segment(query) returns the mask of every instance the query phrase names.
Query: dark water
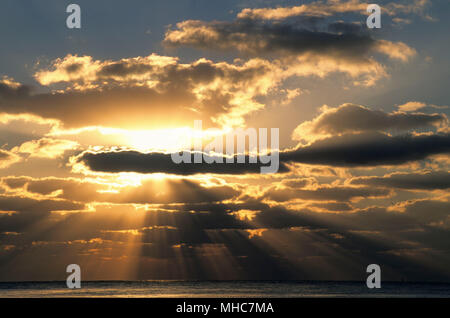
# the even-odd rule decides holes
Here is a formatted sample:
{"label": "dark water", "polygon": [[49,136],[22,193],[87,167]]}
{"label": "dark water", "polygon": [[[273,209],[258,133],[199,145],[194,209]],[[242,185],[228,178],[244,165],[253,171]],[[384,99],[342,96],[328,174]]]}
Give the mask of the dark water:
{"label": "dark water", "polygon": [[149,281],[131,282],[112,281],[108,282],[82,282],[82,289],[68,289],[64,282],[24,282],[0,283],[0,297],[184,297],[306,297],[450,297],[450,284],[412,283],[382,283],[381,289],[368,289],[364,282],[262,282],[241,281],[219,282],[188,282],[166,281]]}

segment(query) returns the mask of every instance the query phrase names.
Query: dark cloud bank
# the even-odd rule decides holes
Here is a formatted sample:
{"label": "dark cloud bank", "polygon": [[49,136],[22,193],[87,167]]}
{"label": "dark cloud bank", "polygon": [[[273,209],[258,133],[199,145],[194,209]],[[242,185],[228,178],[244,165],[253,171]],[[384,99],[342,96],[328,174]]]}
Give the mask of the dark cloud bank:
{"label": "dark cloud bank", "polygon": [[[317,141],[308,146],[280,152],[280,167],[279,172],[286,172],[288,163],[303,163],[347,167],[393,165],[405,163],[424,159],[432,155],[450,153],[450,134],[416,135],[409,134],[397,136],[391,136],[380,133],[363,133],[332,137]],[[143,153],[136,151],[107,151],[105,152],[85,152],[80,155],[77,160],[83,163],[93,171],[112,172],[164,173],[186,175],[201,173],[234,174],[247,173],[259,173],[261,164],[248,163],[248,157],[245,164],[233,163],[214,164],[202,163],[185,163],[177,164],[173,163],[170,154],[156,153]]]}

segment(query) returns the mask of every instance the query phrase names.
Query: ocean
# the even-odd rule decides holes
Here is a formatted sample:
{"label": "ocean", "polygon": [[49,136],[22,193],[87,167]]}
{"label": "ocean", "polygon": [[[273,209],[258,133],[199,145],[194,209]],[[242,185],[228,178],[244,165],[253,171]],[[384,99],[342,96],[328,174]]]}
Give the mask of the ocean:
{"label": "ocean", "polygon": [[81,289],[68,289],[64,282],[0,282],[0,297],[28,298],[45,297],[128,297],[136,298],[146,297],[150,298],[159,297],[174,297],[178,298],[203,297],[232,298],[237,297],[265,298],[276,297],[384,297],[450,297],[450,283],[406,283],[388,282],[382,283],[381,289],[368,289],[364,282],[324,282],[248,281],[148,281],[94,281],[92,282],[82,282]]}

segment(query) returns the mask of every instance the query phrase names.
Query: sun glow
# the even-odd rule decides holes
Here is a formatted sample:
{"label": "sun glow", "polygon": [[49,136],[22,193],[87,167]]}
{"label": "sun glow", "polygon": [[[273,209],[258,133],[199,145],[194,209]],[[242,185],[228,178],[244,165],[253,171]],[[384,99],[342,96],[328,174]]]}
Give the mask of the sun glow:
{"label": "sun glow", "polygon": [[146,130],[131,131],[129,130],[122,132],[125,136],[130,147],[140,151],[156,151],[173,152],[192,148],[193,140],[200,140],[204,143],[209,140],[218,136],[226,134],[226,130],[213,129],[209,130],[198,130],[188,127],[183,127],[181,128]]}
{"label": "sun glow", "polygon": [[[67,140],[75,139],[83,144],[83,139],[91,145],[96,144],[107,145],[115,147],[127,147],[131,149],[143,152],[155,151],[166,152],[174,152],[192,148],[193,142],[200,139],[204,143],[216,137],[227,133],[230,129],[219,129],[197,130],[192,127],[164,128],[145,130],[133,130],[96,126],[91,126],[78,129],[63,130],[55,129],[47,136],[69,139]],[[80,140],[81,137],[85,137],[81,140]]]}
{"label": "sun glow", "polygon": [[174,129],[162,129],[152,130],[130,131],[122,131],[124,135],[129,147],[141,151],[160,151],[171,152],[186,148],[190,146],[190,141],[187,137],[190,133],[190,128],[178,128]]}

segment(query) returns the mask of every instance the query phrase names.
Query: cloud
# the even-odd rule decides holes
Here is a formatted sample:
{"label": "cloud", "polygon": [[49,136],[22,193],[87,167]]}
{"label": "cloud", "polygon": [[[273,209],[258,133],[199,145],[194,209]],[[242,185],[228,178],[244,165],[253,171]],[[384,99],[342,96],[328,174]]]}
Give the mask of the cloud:
{"label": "cloud", "polygon": [[[188,20],[180,22],[166,32],[163,44],[168,47],[192,47],[201,49],[223,51],[235,51],[247,56],[253,56],[270,58],[284,65],[289,65],[289,69],[284,70],[287,76],[316,76],[323,77],[329,74],[337,72],[343,73],[352,78],[354,85],[373,86],[375,82],[388,75],[383,65],[375,59],[374,53],[384,55],[393,60],[407,62],[417,54],[416,50],[404,43],[373,38],[366,28],[359,23],[349,22],[344,22],[336,17],[336,21],[331,22],[325,18],[340,13],[359,11],[368,6],[355,1],[340,3],[335,2],[306,4],[297,7],[279,8],[244,9],[234,21],[212,21]],[[394,10],[400,10],[404,6],[399,6]]]}
{"label": "cloud", "polygon": [[58,128],[58,122],[54,120],[50,120],[28,114],[14,114],[0,113],[0,144],[5,149],[11,150],[16,147],[28,141],[35,140],[41,138],[47,134],[53,129]]}
{"label": "cloud", "polygon": [[365,12],[367,5],[356,0],[345,2],[336,1],[334,2],[328,1],[327,3],[319,2],[315,2],[298,6],[271,8],[258,8],[254,9],[250,8],[245,8],[236,16],[241,19],[252,19],[275,20],[282,20],[293,17],[304,16],[311,16],[316,17],[333,15],[337,13],[354,12]]}
{"label": "cloud", "polygon": [[413,57],[417,54],[416,50],[410,47],[406,44],[402,42],[392,42],[385,40],[378,40],[374,48],[375,51],[384,54],[390,58],[393,59],[399,60],[403,62],[407,62]]}
{"label": "cloud", "polygon": [[19,83],[8,77],[4,76],[0,81],[0,96],[4,98],[11,98],[25,96],[29,95],[31,92],[31,87],[26,85],[23,85]]}
{"label": "cloud", "polygon": [[297,20],[295,24],[283,23],[273,23],[239,19],[232,22],[206,22],[195,20],[189,20],[177,23],[176,29],[168,30],[165,35],[164,44],[168,46],[189,46],[202,49],[235,50],[247,54],[259,56],[263,54],[277,53],[283,55],[293,55],[314,54],[331,59],[353,61],[368,61],[367,56],[369,52],[376,52],[384,54],[393,59],[397,59],[406,62],[417,53],[403,42],[392,42],[385,40],[375,40],[359,26],[352,23],[343,22],[326,25],[322,31],[317,25],[309,26]]}
{"label": "cloud", "polygon": [[[77,257],[83,267],[86,260],[109,258],[116,268],[125,259],[147,261],[145,271],[132,274],[143,279],[149,265],[161,261],[165,264],[177,263],[177,266],[183,266],[183,277],[218,278],[214,273],[206,272],[199,276],[189,271],[190,265],[196,259],[198,266],[207,266],[212,259],[236,265],[245,271],[242,277],[263,278],[270,274],[270,277],[300,278],[305,273],[314,278],[324,277],[312,270],[325,263],[340,264],[338,273],[333,273],[332,277],[349,277],[355,267],[372,260],[385,264],[385,275],[392,279],[425,277],[430,269],[421,262],[414,262],[404,256],[393,256],[392,251],[404,251],[412,254],[430,247],[434,247],[433,260],[440,259],[448,247],[447,234],[438,228],[438,223],[446,219],[448,212],[448,202],[435,200],[422,200],[402,203],[398,210],[390,211],[384,208],[357,209],[351,213],[318,213],[307,209],[297,210],[257,203],[246,202],[237,204],[198,204],[170,205],[175,211],[154,210],[150,212],[134,210],[123,206],[99,208],[93,213],[74,213],[63,216],[59,215],[39,219],[39,224],[48,230],[39,232],[32,231],[22,232],[25,224],[10,226],[13,215],[5,217],[0,224],[1,230],[11,229],[21,235],[0,235],[1,244],[15,245],[8,253],[18,252],[23,259],[15,265],[17,276],[24,272],[17,267],[31,257],[36,267],[40,262],[39,255],[48,262],[59,261],[65,257]],[[233,212],[244,209],[257,210],[252,221],[236,218]],[[271,268],[269,272],[255,272],[253,268],[262,262]],[[433,270],[434,275],[442,280],[449,271],[445,269]],[[237,274],[232,271],[224,276],[230,278]],[[405,275],[404,264],[408,264],[409,271]],[[303,262],[312,258],[313,264]],[[343,264],[342,258],[351,261]],[[0,267],[7,266],[0,260]]]}
{"label": "cloud", "polygon": [[399,110],[407,112],[408,111],[416,111],[427,106],[428,105],[422,102],[412,101],[411,101],[404,104],[398,106]]}
{"label": "cloud", "polygon": [[314,212],[308,209],[300,210],[285,209],[278,207],[271,209],[265,209],[257,215],[254,221],[258,224],[262,224],[263,228],[279,228],[308,227],[314,229],[326,229],[337,232],[344,231],[371,231],[390,232],[424,229],[433,222],[438,222],[447,219],[450,203],[446,200],[441,200],[426,199],[422,200],[406,201],[398,205],[397,210],[380,207],[371,207],[353,210],[352,213],[318,212]]}
{"label": "cloud", "polygon": [[[49,69],[42,69],[35,74],[36,80],[43,85],[62,83],[66,85],[65,89],[46,93],[33,93],[27,90],[19,90],[10,83],[4,84],[5,90],[0,90],[0,110],[11,114],[30,113],[41,117],[59,120],[67,127],[102,126],[134,128],[138,126],[147,127],[160,125],[161,121],[178,125],[186,125],[196,119],[222,124],[228,120],[233,124],[243,124],[242,116],[265,107],[255,98],[267,95],[271,89],[277,87],[285,76],[280,70],[280,65],[259,59],[252,59],[244,63],[232,64],[225,62],[215,63],[209,60],[202,59],[186,64],[180,63],[177,58],[156,55],[116,60],[95,60],[89,56],[70,55],[53,61]],[[123,115],[123,108],[127,108],[127,119]],[[9,91],[18,91],[14,95]]]}
{"label": "cloud", "polygon": [[27,141],[19,146],[12,149],[13,152],[23,154],[27,154],[31,157],[40,158],[56,158],[62,156],[66,151],[73,150],[77,150],[79,147],[78,143],[73,141],[67,140],[63,140],[48,138],[42,138],[38,140]]}
{"label": "cloud", "polygon": [[341,35],[328,32],[322,32],[296,27],[292,25],[284,25],[260,24],[249,21],[219,22],[206,22],[195,20],[190,20],[177,23],[177,29],[167,31],[164,42],[168,46],[190,46],[208,49],[228,50],[235,49],[245,53],[256,54],[275,52],[298,54],[309,52],[343,56],[348,55],[352,56],[364,54],[376,42],[368,36],[355,33],[345,33]]}
{"label": "cloud", "polygon": [[448,120],[446,114],[432,114],[395,112],[389,113],[377,110],[372,110],[364,106],[347,103],[335,108],[323,107],[321,112],[317,117],[310,121],[303,122],[293,131],[293,140],[315,140],[322,137],[353,132],[365,132],[386,131],[391,130],[399,132],[423,128],[436,128],[448,125]]}
{"label": "cloud", "polygon": [[[157,152],[145,153],[131,150],[129,151],[102,151],[100,152],[86,151],[71,159],[72,165],[76,170],[80,169],[81,172],[85,166],[92,171],[113,173],[124,172],[153,173],[162,173],[182,175],[205,174],[231,174],[254,173],[261,173],[261,167],[269,166],[270,164],[263,164],[260,162],[250,164],[248,156],[245,157],[245,163],[238,163],[236,157],[233,163],[225,163],[225,155],[223,158],[223,163],[208,163],[204,162],[200,163],[195,163],[191,160],[192,163],[174,163],[170,153],[163,153]],[[281,163],[278,172],[284,172],[288,171],[287,167]],[[203,153],[203,157],[213,158]],[[194,151],[189,156],[193,157]]]}
{"label": "cloud", "polygon": [[[327,61],[342,62],[365,65],[365,71],[369,72],[368,64],[378,63],[369,56],[373,53],[381,53],[392,59],[406,62],[416,55],[416,51],[404,43],[374,39],[361,23],[344,22],[336,17],[337,22],[330,22],[328,17],[348,12],[366,12],[367,4],[356,1],[343,2],[335,1],[326,3],[318,2],[291,7],[245,9],[239,13],[234,21],[216,21],[208,22],[197,20],[188,20],[177,23],[176,27],[167,31],[163,42],[166,46],[173,47],[186,46],[211,50],[231,50],[254,56],[268,55],[273,56],[296,56],[313,55]],[[389,4],[390,9],[385,10],[391,13],[418,5],[426,4]]]}
{"label": "cloud", "polygon": [[280,153],[281,162],[291,161],[301,163],[343,166],[371,166],[397,164],[424,159],[432,155],[449,153],[449,136],[446,132],[448,125],[448,117],[444,114],[427,114],[423,113],[387,112],[376,110],[372,110],[364,106],[347,103],[335,108],[322,107],[320,114],[310,121],[306,121],[296,127],[293,133],[293,139],[304,143],[292,150]]}
{"label": "cloud", "polygon": [[[397,165],[413,161],[422,160],[433,155],[450,153],[450,135],[446,133],[440,134],[424,134],[420,135],[408,134],[393,136],[377,132],[355,134],[346,134],[318,140],[306,146],[300,146],[294,149],[284,150],[279,153],[280,166],[278,173],[287,172],[289,163],[300,163],[316,165],[326,165],[344,167],[391,165]],[[249,163],[249,157],[245,158],[245,163],[227,163],[184,163],[176,164],[172,161],[171,154],[155,152],[148,153],[131,150],[120,151],[112,150],[110,151],[85,151],[76,156],[72,157],[70,161],[74,171],[86,173],[95,172],[117,173],[122,172],[153,173],[163,173],[183,175],[204,174],[227,174],[260,173],[261,167],[267,165],[259,163]]]}
{"label": "cloud", "polygon": [[54,199],[36,199],[13,195],[0,195],[0,211],[8,213],[0,213],[0,232],[15,232],[20,233],[26,231],[30,231],[33,229],[33,225],[48,218],[51,211],[56,211],[73,212],[83,210],[84,204],[66,200]]}
{"label": "cloud", "polygon": [[91,56],[79,56],[69,54],[63,58],[58,58],[51,63],[51,69],[42,69],[36,72],[34,76],[37,81],[43,85],[49,85],[60,82],[70,82],[78,84],[75,88],[79,89],[83,89],[85,85],[89,88],[96,87],[101,84],[100,81],[135,82],[143,82],[151,80],[152,76],[156,78],[159,75],[164,75],[167,68],[173,67],[177,68],[178,59],[174,57],[161,56],[154,54],[144,57],[125,58],[117,61],[109,60],[102,61],[98,60],[94,60]]}
{"label": "cloud", "polygon": [[450,188],[450,173],[447,171],[426,171],[424,172],[418,172],[414,173],[410,172],[400,173],[393,173],[380,177],[371,176],[367,177],[358,177],[350,180],[350,184],[358,185],[377,186],[382,186],[392,188],[410,189],[431,190],[439,189],[442,190]]}
{"label": "cloud", "polygon": [[15,163],[20,161],[20,157],[15,154],[15,153],[5,150],[0,149],[0,169],[9,167],[11,165]]}
{"label": "cloud", "polygon": [[[349,203],[345,202],[327,202],[325,203],[318,203],[312,204],[309,206],[313,208],[315,207],[329,211],[342,212],[349,211],[353,210],[353,208]],[[376,195],[375,193],[371,193],[372,196]]]}
{"label": "cloud", "polygon": [[66,200],[61,200],[53,199],[55,200],[46,199],[42,200],[24,197],[16,196],[0,195],[0,210],[5,211],[11,211],[23,213],[44,212],[57,211],[62,210],[67,211],[80,210],[85,206],[79,203],[73,202]]}
{"label": "cloud", "polygon": [[417,200],[411,203],[406,203],[404,207],[404,213],[414,218],[420,222],[424,224],[434,226],[438,225],[443,221],[447,221],[449,215],[450,207],[450,203],[448,200],[446,201],[427,199]]}
{"label": "cloud", "polygon": [[[0,99],[0,110],[12,114],[28,113],[42,117],[55,119],[63,123],[66,128],[101,125],[108,126],[116,126],[129,128],[136,127],[148,127],[155,124],[159,120],[164,119],[168,120],[171,114],[174,121],[179,120],[181,116],[176,114],[176,110],[181,107],[181,101],[192,102],[196,99],[186,91],[171,92],[161,94],[151,89],[134,87],[124,88],[107,88],[103,90],[90,90],[82,92],[71,92],[43,93],[24,96],[20,98]],[[194,112],[186,110],[179,113],[193,120],[199,116],[195,117]],[[125,105],[127,109],[127,117],[122,116]]]}
{"label": "cloud", "polygon": [[393,136],[377,132],[369,132],[371,133],[347,134],[328,138],[316,141],[307,146],[299,147],[297,149],[280,153],[280,162],[290,161],[300,163],[338,166],[347,167],[363,166],[396,165],[413,161],[422,160],[433,155],[450,153],[450,135],[446,133],[440,134],[425,134],[419,135],[409,134]]}
{"label": "cloud", "polygon": [[296,199],[300,200],[323,201],[347,201],[364,198],[385,197],[389,196],[390,191],[385,189],[361,187],[335,186],[320,186],[313,189],[284,188],[282,189],[272,187],[266,190],[262,196],[262,198],[280,202],[293,200]]}
{"label": "cloud", "polygon": [[39,195],[73,201],[89,203],[98,202],[121,204],[131,203],[132,204],[158,204],[181,203],[220,202],[237,196],[240,194],[239,190],[234,188],[230,185],[215,184],[206,186],[195,180],[179,179],[167,179],[163,181],[150,179],[142,181],[135,185],[110,185],[99,182],[90,181],[72,178],[57,178],[51,177],[47,178],[35,179],[28,177],[5,177],[0,180],[10,188],[16,191],[25,192],[31,195]]}
{"label": "cloud", "polygon": [[[132,128],[156,127],[162,122],[168,122],[175,126],[185,125],[200,117],[208,125],[243,125],[245,116],[266,106],[257,100],[277,88],[284,79],[294,76],[306,77],[311,76],[323,77],[334,72],[341,72],[351,77],[356,85],[372,85],[379,79],[387,75],[382,65],[365,55],[374,41],[366,36],[352,31],[343,35],[307,30],[296,30],[289,26],[268,26],[275,38],[299,34],[301,41],[286,38],[270,44],[271,48],[286,50],[304,51],[300,54],[271,61],[255,58],[242,63],[213,62],[204,58],[184,65],[177,58],[152,54],[145,57],[126,58],[118,60],[96,60],[89,56],[68,55],[53,61],[48,69],[41,69],[34,74],[36,79],[41,85],[65,84],[65,89],[46,93],[33,93],[30,87],[6,78],[2,80],[0,90],[0,110],[11,115],[33,116],[63,123],[66,128],[89,126],[102,126]],[[379,40],[378,47],[392,55],[396,50],[395,45]],[[259,25],[252,32],[264,39],[268,38],[265,33],[258,35]],[[405,54],[409,51],[403,45],[398,51]],[[263,51],[259,44],[254,48],[259,52]],[[127,108],[127,119],[123,115],[123,108]],[[245,45],[251,45],[252,41],[245,39]]]}
{"label": "cloud", "polygon": [[[280,174],[260,176],[261,164],[174,164],[169,152],[180,148],[147,147],[166,143],[173,135],[184,134],[195,119],[202,119],[205,126],[237,126],[275,100],[287,104],[307,90],[295,87],[295,83],[340,73],[355,84],[369,86],[387,75],[388,63],[409,61],[418,53],[405,43],[383,40],[359,23],[342,21],[340,16],[365,18],[367,4],[356,0],[346,1],[313,1],[293,7],[243,9],[233,21],[184,21],[167,30],[165,45],[234,51],[249,59],[220,62],[203,59],[185,62],[175,57],[154,54],[129,58],[97,59],[91,56],[66,55],[52,61],[47,68],[39,64],[34,77],[41,86],[37,91],[6,76],[0,80],[0,157],[0,173],[0,280],[63,280],[60,269],[76,259],[89,279],[358,279],[365,275],[365,265],[372,263],[382,264],[385,280],[450,280],[450,226],[448,189],[450,180],[448,169],[450,142],[447,115],[437,113],[418,113],[425,107],[442,108],[417,101],[405,103],[392,113],[354,104],[343,104],[336,108],[323,107],[315,118],[300,124],[293,134],[299,145],[280,151]],[[382,4],[384,24],[414,21],[412,17],[396,17],[415,14],[426,17],[424,10],[430,1],[415,0]],[[72,155],[68,166],[57,165],[58,157],[66,157]],[[19,165],[11,164],[27,157],[38,158]]]}
{"label": "cloud", "polygon": [[431,21],[435,20],[432,17],[425,13],[426,8],[431,5],[431,0],[415,0],[408,2],[403,2],[397,3],[399,2],[393,2],[386,5],[386,12],[390,15],[394,15],[398,13],[409,14],[415,14],[421,16],[427,20]]}
{"label": "cloud", "polygon": [[[342,1],[338,0],[329,0],[327,1],[318,1],[298,6],[271,8],[258,8],[254,9],[248,8],[244,9],[238,14],[238,18],[243,19],[282,20],[294,17],[325,17],[335,15],[339,13],[359,13],[366,14],[366,11],[368,4],[357,0]],[[404,3],[393,2],[381,5],[384,11],[390,15],[395,15],[401,13],[408,13],[423,14],[423,10],[431,3],[427,0],[415,0]]]}
{"label": "cloud", "polygon": [[412,23],[413,22],[409,19],[402,18],[396,17],[397,18],[393,18],[392,20],[395,24],[396,25],[400,25],[398,26],[404,25],[408,25]]}

